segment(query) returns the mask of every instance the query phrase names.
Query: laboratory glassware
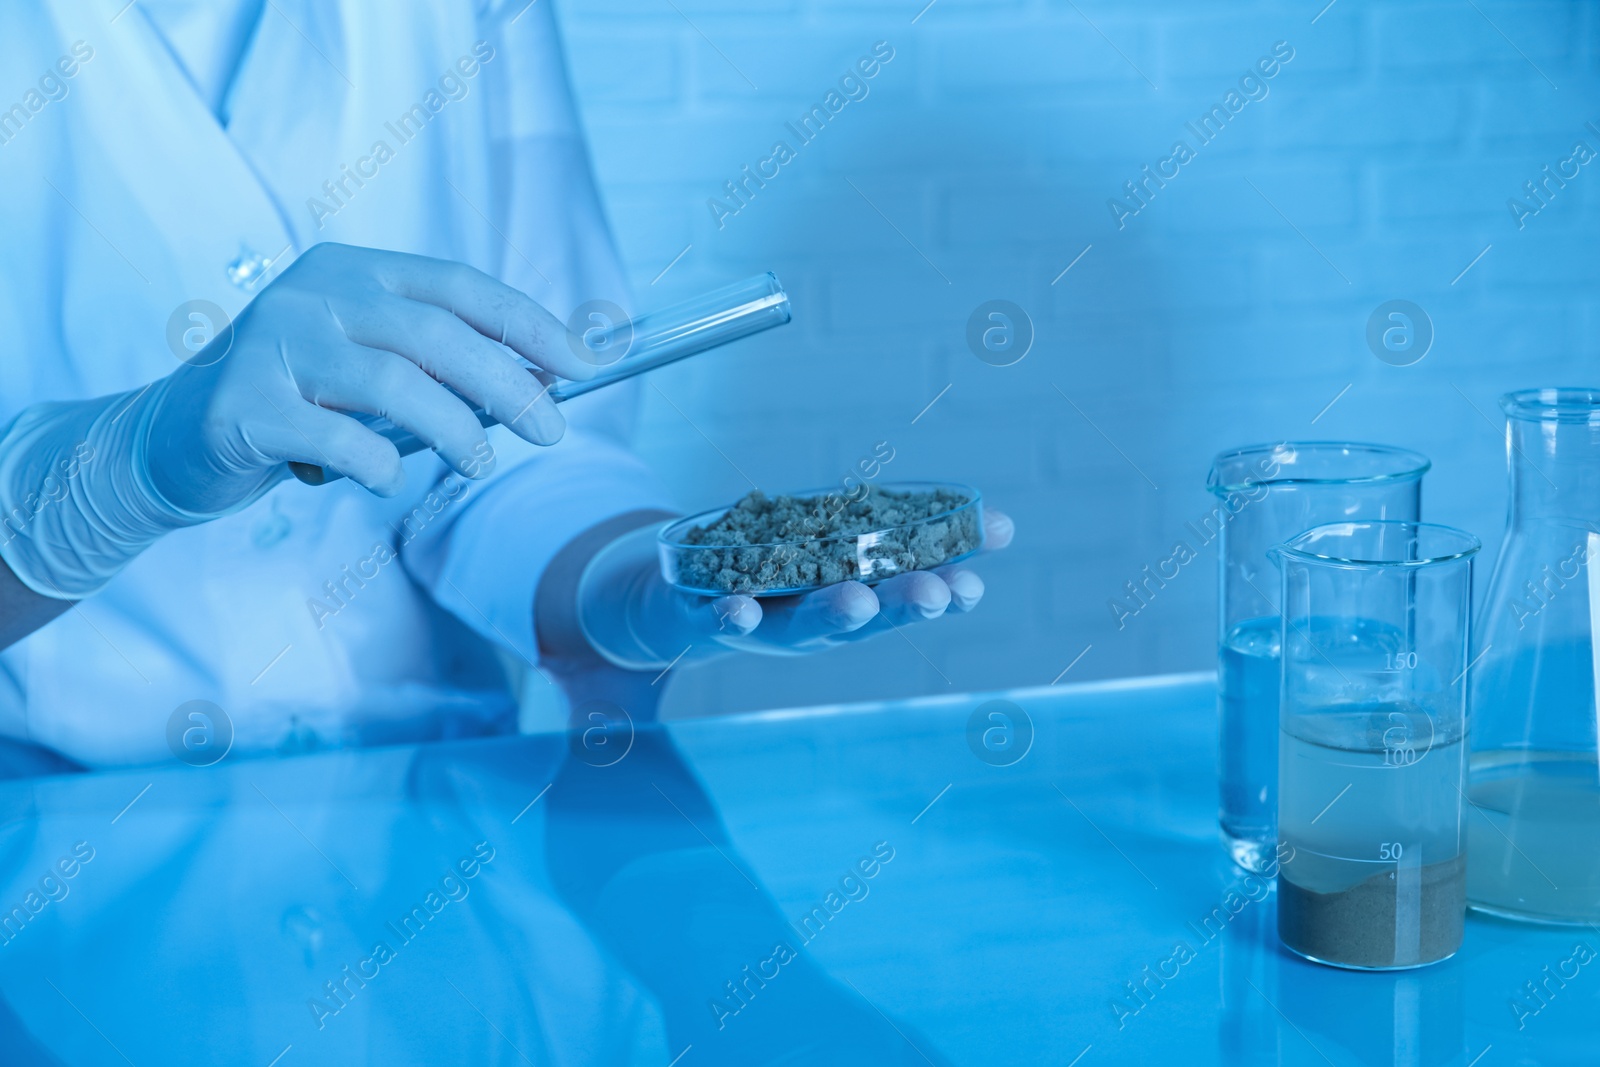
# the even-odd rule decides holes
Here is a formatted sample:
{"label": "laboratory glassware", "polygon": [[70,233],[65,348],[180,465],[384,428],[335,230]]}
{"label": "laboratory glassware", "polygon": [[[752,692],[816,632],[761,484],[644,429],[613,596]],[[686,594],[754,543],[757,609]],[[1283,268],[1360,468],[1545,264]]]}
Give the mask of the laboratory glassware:
{"label": "laboratory glassware", "polygon": [[1507,529],[1478,621],[1478,659],[1470,673],[1475,718],[1471,747],[1468,893],[1473,907],[1507,917],[1539,921],[1592,924],[1600,921],[1600,751],[1597,741],[1596,675],[1600,672],[1600,510],[1600,389],[1547,387],[1503,395],[1510,488]]}
{"label": "laboratory glassware", "polygon": [[[595,377],[584,381],[556,380],[548,389],[549,396],[558,403],[765,330],[786,324],[792,319],[789,298],[774,273],[768,272],[659,310],[629,319],[597,310],[589,317],[592,325],[574,336],[585,351],[579,354],[600,369]],[[424,442],[379,415],[355,414],[351,416],[393,442],[403,457],[427,448]],[[313,464],[292,462],[288,466],[299,480],[316,486],[339,479],[344,475]],[[485,427],[496,425],[496,419],[475,406],[472,412]]]}
{"label": "laboratory glassware", "polygon": [[1449,957],[1460,947],[1466,909],[1465,790],[1472,569],[1481,542],[1470,533],[1434,524],[1364,521],[1318,525],[1274,551],[1280,574],[1282,671],[1278,805],[1278,931],[1287,948],[1316,962],[1361,969],[1392,969],[1424,965]]}
{"label": "laboratory glassware", "polygon": [[1363,519],[1418,521],[1421,480],[1431,464],[1416,452],[1378,445],[1334,442],[1280,442],[1237,449],[1217,455],[1206,483],[1218,502],[1191,531],[1203,545],[1220,538],[1219,646],[1220,792],[1219,819],[1223,840],[1236,864],[1258,873],[1268,871],[1274,859],[1279,697],[1278,575],[1268,558],[1269,550],[1313,526],[1332,521]]}
{"label": "laboratory glassware", "polygon": [[812,535],[771,544],[723,545],[702,541],[698,532],[722,519],[733,508],[722,507],[666,524],[658,535],[658,551],[663,579],[685,592],[713,596],[739,593],[756,597],[801,594],[843,581],[860,581],[870,585],[913,569],[928,569],[960,562],[981,549],[984,532],[981,494],[974,487],[953,483],[913,482],[886,483],[877,488],[890,493],[942,493],[951,503],[947,509],[911,522],[852,533],[828,533],[830,527],[852,525],[844,512],[862,496],[863,483],[857,482],[855,491],[839,486],[790,494],[813,502],[798,525]]}

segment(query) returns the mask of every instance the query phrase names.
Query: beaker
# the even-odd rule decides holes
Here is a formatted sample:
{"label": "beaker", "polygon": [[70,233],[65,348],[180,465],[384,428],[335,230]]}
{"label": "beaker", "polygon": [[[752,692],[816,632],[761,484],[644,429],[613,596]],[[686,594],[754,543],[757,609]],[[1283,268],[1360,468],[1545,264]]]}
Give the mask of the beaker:
{"label": "beaker", "polygon": [[1283,442],[1242,448],[1217,455],[1206,485],[1218,500],[1209,514],[1188,527],[1202,545],[1220,538],[1219,650],[1220,790],[1219,820],[1224,843],[1235,862],[1252,872],[1266,872],[1274,862],[1279,696],[1279,576],[1267,557],[1270,550],[1316,524],[1363,519],[1418,521],[1422,477],[1430,467],[1428,459],[1414,452],[1371,444],[1328,442]]}
{"label": "beaker", "polygon": [[1511,496],[1507,529],[1478,621],[1480,659],[1471,670],[1475,720],[1471,748],[1469,899],[1475,908],[1512,918],[1571,923],[1600,923],[1600,749],[1597,745],[1596,673],[1600,671],[1600,570],[1593,565],[1600,553],[1600,389],[1549,388],[1519,391],[1503,396]]}
{"label": "beaker", "polygon": [[1407,522],[1353,522],[1322,525],[1293,538],[1274,553],[1281,571],[1282,657],[1278,814],[1279,847],[1278,930],[1286,947],[1313,961],[1360,969],[1404,968],[1436,962],[1458,951],[1467,907],[1464,829],[1468,668],[1473,558],[1481,546],[1476,536],[1449,527]]}

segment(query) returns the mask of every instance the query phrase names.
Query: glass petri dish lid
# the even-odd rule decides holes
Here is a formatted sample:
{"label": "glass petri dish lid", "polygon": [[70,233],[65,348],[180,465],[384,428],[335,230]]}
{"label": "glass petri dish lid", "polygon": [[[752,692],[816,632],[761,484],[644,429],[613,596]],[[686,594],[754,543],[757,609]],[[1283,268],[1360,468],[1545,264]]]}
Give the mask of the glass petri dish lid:
{"label": "glass petri dish lid", "polygon": [[[928,569],[964,560],[977,552],[983,545],[982,499],[977,489],[955,482],[896,482],[842,489],[838,486],[745,500],[668,523],[657,534],[662,577],[681,591],[718,597],[735,593],[759,597],[802,594],[847,580],[872,584],[912,570]],[[790,525],[816,533],[749,544],[737,528],[738,509],[757,513],[762,507],[782,509]],[[875,520],[868,501],[881,513]],[[911,517],[895,522],[898,512]]]}

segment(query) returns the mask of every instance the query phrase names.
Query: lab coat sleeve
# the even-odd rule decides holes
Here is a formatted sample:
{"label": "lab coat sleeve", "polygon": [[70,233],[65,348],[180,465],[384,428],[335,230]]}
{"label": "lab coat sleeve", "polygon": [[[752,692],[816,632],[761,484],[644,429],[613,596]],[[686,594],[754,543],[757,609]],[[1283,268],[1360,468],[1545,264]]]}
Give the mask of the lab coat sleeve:
{"label": "lab coat sleeve", "polygon": [[[509,649],[529,663],[537,663],[537,643],[533,628],[533,606],[539,580],[553,557],[579,532],[621,513],[643,508],[671,510],[671,501],[649,469],[622,443],[591,430],[575,428],[547,456],[529,457],[482,483],[473,483],[454,521],[404,547],[401,557],[412,576],[430,589],[437,602],[486,639]],[[532,448],[500,429],[491,436],[501,460],[510,448]]]}
{"label": "lab coat sleeve", "polygon": [[[532,608],[540,577],[557,552],[585,529],[619,514],[640,509],[673,509],[666,491],[629,445],[639,391],[637,381],[614,386],[562,405],[570,429],[557,446],[539,449],[498,428],[490,432],[498,467],[489,480],[471,485],[463,505],[400,553],[409,573],[431,592],[436,601],[485,638],[508,648],[532,664],[538,660]],[[585,300],[604,299],[631,309],[624,277],[604,216],[570,91],[555,22],[548,3],[534,5],[487,3],[480,9],[480,29],[498,53],[483,69],[484,89],[489,95],[495,226],[505,235],[497,274],[563,318]]]}

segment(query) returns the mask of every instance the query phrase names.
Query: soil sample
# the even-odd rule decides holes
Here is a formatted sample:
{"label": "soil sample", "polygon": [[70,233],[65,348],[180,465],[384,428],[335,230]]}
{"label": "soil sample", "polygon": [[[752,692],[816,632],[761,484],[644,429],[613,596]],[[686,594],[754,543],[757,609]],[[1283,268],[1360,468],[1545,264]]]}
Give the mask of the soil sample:
{"label": "soil sample", "polygon": [[979,513],[966,495],[946,489],[896,491],[873,486],[860,493],[768,497],[754,490],[711,524],[690,528],[681,543],[713,550],[684,553],[676,582],[689,588],[745,593],[819,586],[847,580],[877,581],[910,570],[933,568],[977,549],[983,540]]}
{"label": "soil sample", "polygon": [[[1279,937],[1291,950],[1320,962],[1357,968],[1398,968],[1434,962],[1452,955],[1462,942],[1466,906],[1465,855],[1450,860],[1410,868],[1398,864],[1343,889],[1313,888],[1295,883],[1290,873],[1291,862],[1280,871],[1278,898]],[[1311,858],[1302,854],[1295,862]]]}

